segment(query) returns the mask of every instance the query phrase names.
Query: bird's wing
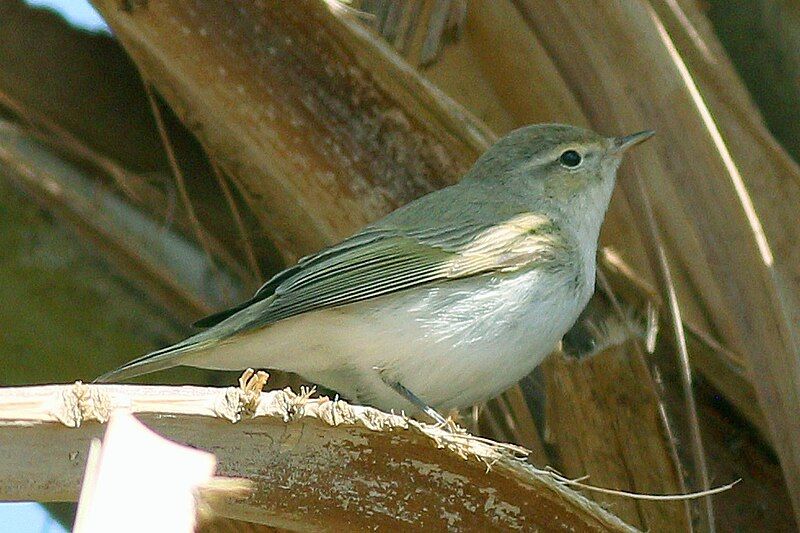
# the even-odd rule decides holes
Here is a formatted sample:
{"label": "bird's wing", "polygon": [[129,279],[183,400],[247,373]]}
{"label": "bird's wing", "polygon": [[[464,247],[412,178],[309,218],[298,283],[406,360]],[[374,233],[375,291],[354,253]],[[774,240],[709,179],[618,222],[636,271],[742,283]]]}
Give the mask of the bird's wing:
{"label": "bird's wing", "polygon": [[309,311],[354,303],[433,282],[463,278],[490,272],[509,272],[529,267],[558,268],[566,263],[565,256],[570,248],[558,226],[542,214],[522,213],[498,225],[476,224],[455,228],[409,231],[387,228],[368,229],[335,246],[303,259],[295,266],[280,273],[264,285],[252,299],[224,317],[230,316],[270,297],[270,302],[258,313],[241,313],[241,324],[225,324],[238,333]]}

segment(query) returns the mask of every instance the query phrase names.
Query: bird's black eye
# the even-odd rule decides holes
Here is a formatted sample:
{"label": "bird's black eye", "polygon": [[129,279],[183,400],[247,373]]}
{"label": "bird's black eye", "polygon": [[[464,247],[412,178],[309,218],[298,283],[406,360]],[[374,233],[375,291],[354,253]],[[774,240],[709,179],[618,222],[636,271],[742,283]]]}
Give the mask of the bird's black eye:
{"label": "bird's black eye", "polygon": [[561,154],[559,160],[562,165],[568,168],[574,168],[580,165],[582,158],[578,152],[574,150],[567,150]]}

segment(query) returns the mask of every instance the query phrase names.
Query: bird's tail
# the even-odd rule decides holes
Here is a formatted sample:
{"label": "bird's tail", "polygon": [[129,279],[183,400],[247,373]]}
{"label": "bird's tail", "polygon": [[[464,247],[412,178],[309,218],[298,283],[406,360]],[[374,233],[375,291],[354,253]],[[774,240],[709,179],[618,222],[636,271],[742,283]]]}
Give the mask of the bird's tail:
{"label": "bird's tail", "polygon": [[174,345],[149,353],[131,361],[116,369],[106,373],[97,378],[94,382],[99,383],[114,381],[120,381],[161,370],[181,365],[183,360],[182,355],[198,351],[212,345],[215,341],[201,339],[202,335],[198,335],[187,339]]}

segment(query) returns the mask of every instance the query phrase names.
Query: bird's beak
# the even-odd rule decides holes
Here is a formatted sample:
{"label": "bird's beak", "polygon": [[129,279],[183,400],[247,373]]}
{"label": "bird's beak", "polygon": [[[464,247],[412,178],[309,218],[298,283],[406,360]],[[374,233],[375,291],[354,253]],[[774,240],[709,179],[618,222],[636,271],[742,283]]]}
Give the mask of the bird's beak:
{"label": "bird's beak", "polygon": [[652,130],[646,130],[628,135],[614,138],[613,147],[612,149],[614,153],[621,154],[628,149],[649,139],[656,133]]}

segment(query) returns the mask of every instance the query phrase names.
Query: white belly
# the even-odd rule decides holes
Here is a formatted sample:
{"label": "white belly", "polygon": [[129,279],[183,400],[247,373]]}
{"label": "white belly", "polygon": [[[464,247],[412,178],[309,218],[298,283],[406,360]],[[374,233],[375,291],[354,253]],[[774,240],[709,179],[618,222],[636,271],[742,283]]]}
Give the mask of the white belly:
{"label": "white belly", "polygon": [[410,410],[410,405],[380,380],[379,372],[401,383],[429,405],[441,410],[466,406],[495,396],[529,373],[553,348],[578,317],[593,289],[584,283],[575,284],[571,276],[550,274],[545,281],[539,273],[527,272],[514,275],[488,276],[453,282],[400,293],[339,308],[317,311],[290,318],[238,338],[234,342],[201,354],[189,364],[210,368],[237,369],[248,367],[280,369],[297,373],[312,381],[337,391],[344,397],[385,409]]}

